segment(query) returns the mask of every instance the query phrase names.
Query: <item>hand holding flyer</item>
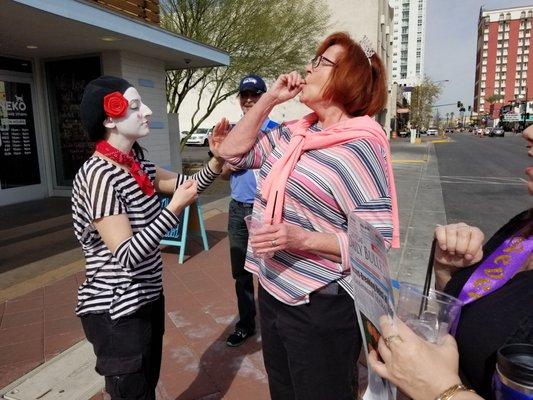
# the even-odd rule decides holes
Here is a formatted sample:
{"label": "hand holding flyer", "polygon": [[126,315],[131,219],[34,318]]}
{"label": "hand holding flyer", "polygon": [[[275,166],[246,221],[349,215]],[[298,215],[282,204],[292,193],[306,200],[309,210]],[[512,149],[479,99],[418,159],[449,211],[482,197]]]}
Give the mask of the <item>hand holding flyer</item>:
{"label": "hand holding flyer", "polygon": [[[353,290],[358,320],[363,340],[365,354],[367,358],[370,350],[377,349],[377,344],[381,335],[379,327],[379,318],[383,315],[394,315],[393,292],[387,258],[387,250],[384,238],[372,225],[353,213],[349,216],[348,231],[350,250],[350,264]],[[368,373],[368,387],[362,399],[369,400],[395,399],[396,389],[387,381],[382,379],[369,368]]]}

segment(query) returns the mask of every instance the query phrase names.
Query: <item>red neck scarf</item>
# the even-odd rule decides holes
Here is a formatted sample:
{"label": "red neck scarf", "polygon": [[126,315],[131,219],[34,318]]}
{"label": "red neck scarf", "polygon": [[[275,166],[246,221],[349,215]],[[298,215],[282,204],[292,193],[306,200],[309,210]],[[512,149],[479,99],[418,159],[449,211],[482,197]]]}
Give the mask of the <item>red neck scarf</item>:
{"label": "red neck scarf", "polygon": [[133,151],[127,154],[119,150],[104,140],[101,140],[96,143],[96,151],[123,166],[128,167],[130,173],[139,185],[144,194],[151,196],[155,193],[154,187],[149,177],[142,169],[139,162],[133,157]]}

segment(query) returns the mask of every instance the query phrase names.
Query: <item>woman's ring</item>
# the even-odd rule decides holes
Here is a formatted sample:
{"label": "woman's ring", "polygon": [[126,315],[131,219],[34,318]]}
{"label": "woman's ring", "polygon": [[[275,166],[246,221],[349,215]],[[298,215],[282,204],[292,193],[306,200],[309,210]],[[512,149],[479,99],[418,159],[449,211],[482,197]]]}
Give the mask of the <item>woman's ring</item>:
{"label": "woman's ring", "polygon": [[272,240],[271,243],[272,247],[276,247],[277,245],[276,239]]}
{"label": "woman's ring", "polygon": [[386,346],[390,348],[390,344],[395,341],[402,342],[403,342],[403,339],[398,335],[392,335],[385,338],[384,339]]}

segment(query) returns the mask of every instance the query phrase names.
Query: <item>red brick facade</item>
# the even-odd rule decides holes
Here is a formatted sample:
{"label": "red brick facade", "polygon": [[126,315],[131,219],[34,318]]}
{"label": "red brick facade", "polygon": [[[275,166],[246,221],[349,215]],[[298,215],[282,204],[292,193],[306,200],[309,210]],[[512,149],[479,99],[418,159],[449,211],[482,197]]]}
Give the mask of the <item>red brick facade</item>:
{"label": "red brick facade", "polygon": [[[533,17],[533,6],[529,7],[518,7],[486,11],[481,8],[478,25],[478,43],[476,65],[476,79],[474,91],[474,111],[483,114],[491,113],[493,118],[497,118],[501,106],[517,100],[531,99],[533,95],[533,65],[529,61],[529,55]],[[492,95],[504,95],[502,99],[492,105],[486,98]]]}

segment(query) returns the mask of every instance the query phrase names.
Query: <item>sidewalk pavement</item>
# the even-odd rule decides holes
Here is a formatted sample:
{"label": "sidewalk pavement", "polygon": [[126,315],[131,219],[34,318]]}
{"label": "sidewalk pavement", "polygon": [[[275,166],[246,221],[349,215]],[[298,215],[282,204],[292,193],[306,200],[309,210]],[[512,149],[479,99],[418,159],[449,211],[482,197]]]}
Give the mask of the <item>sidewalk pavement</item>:
{"label": "sidewalk pavement", "polygon": [[[184,264],[178,264],[176,250],[166,247],[163,251],[166,316],[161,376],[158,388],[158,399],[194,400],[223,399],[269,399],[267,380],[263,365],[260,335],[255,336],[238,348],[227,348],[225,341],[236,321],[236,303],[229,259],[229,247],[226,230],[228,197],[203,205],[210,249],[205,253],[198,242],[192,241],[187,251],[188,257]],[[81,346],[90,346],[85,340],[79,319],[73,314],[77,287],[83,279],[83,272],[78,272],[54,283],[0,304],[0,389],[0,395],[10,392],[13,399],[23,399],[22,391],[18,397],[16,391],[36,375],[46,372],[48,364],[55,361],[47,370],[53,369],[70,353]],[[392,143],[394,169],[399,197],[402,249],[391,251],[390,260],[393,277],[419,283],[424,280],[430,241],[435,224],[445,223],[446,219],[433,144],[411,145],[400,140]],[[43,399],[64,398],[57,390],[57,385],[44,394]],[[95,393],[91,399],[102,399],[102,393]],[[87,370],[88,375],[95,373]]]}

